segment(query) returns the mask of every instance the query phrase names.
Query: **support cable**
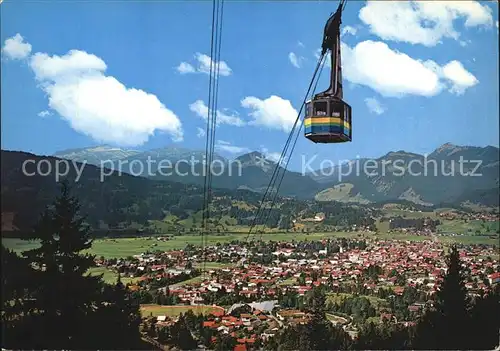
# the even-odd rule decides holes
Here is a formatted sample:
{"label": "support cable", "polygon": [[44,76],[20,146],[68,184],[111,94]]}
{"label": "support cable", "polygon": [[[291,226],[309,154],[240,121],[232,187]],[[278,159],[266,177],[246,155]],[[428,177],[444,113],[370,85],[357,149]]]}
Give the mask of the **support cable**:
{"label": "support cable", "polygon": [[[212,23],[211,44],[210,59],[211,57],[208,94],[208,109],[205,154],[205,169],[204,190],[202,220],[202,266],[202,276],[205,277],[206,265],[206,254],[207,234],[209,223],[209,208],[211,200],[212,186],[211,188],[212,177],[211,168],[213,160],[213,156],[215,147],[215,128],[216,130],[218,83],[220,68],[219,59],[221,47],[220,41],[220,37],[222,29],[222,18],[223,0],[221,0],[222,4],[219,10],[219,0],[213,0],[212,13]],[[219,12],[221,13],[219,22]]]}
{"label": "support cable", "polygon": [[301,115],[302,111],[315,80],[316,76],[325,56],[326,55],[322,54],[319,59],[314,72],[307,91],[291,131],[288,137],[279,159],[276,165],[272,176],[268,186],[261,201],[259,208],[255,217],[254,218],[246,239],[247,241],[250,236],[252,230],[255,226],[258,218],[261,213],[263,213],[263,207],[265,200],[270,188],[273,187],[277,179],[276,175],[279,174],[280,165],[283,161],[284,157],[287,153],[290,142],[293,137],[294,132]]}
{"label": "support cable", "polygon": [[[301,113],[312,85],[316,76],[318,68],[321,64],[320,76],[324,64],[323,60],[326,54],[326,50],[323,50],[317,66],[307,92],[303,103],[302,104],[296,120],[284,148],[274,172],[268,188],[269,189],[272,185],[273,189],[277,178],[274,178],[276,171],[283,160],[288,148],[290,139],[292,138],[297,123],[300,118]],[[265,220],[263,222],[263,228],[259,240],[262,238],[263,231],[271,214],[279,192],[283,178],[294,150],[299,135],[305,121],[303,120],[293,143],[290,155],[287,159],[277,187]],[[264,200],[267,194],[267,189],[262,202],[262,203],[249,231],[247,238],[251,233],[252,228],[255,226],[258,216],[262,211]],[[337,11],[343,12],[347,4],[347,0],[340,0],[338,9]],[[318,77],[311,96],[313,96],[320,78]]]}
{"label": "support cable", "polygon": [[[290,152],[290,156],[287,158],[277,187],[267,215],[263,223],[264,228],[269,220],[272,213],[273,208],[277,199],[280,188],[286,171],[290,160],[296,145],[297,141],[302,129],[305,119],[302,119],[299,130],[296,135]],[[325,61],[323,56],[320,62],[320,70],[310,97],[311,98],[313,97],[316,90],[316,88],[321,76]],[[263,239],[262,238],[263,232],[260,233],[259,240]],[[311,87],[311,85],[306,95],[306,100],[308,95]],[[298,115],[300,116],[301,111]],[[303,106],[305,104],[305,100],[304,102]]]}

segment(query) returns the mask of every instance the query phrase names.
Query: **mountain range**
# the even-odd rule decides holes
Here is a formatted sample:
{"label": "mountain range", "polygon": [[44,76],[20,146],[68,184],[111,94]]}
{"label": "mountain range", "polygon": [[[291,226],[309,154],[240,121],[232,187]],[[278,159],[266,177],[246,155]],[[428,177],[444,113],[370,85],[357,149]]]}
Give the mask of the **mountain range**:
{"label": "mountain range", "polygon": [[[70,181],[74,193],[80,199],[91,226],[105,231],[109,228],[149,228],[159,225],[172,225],[178,228],[180,221],[189,227],[192,220],[198,222],[203,205],[203,176],[201,163],[196,163],[194,169],[185,164],[186,176],[160,174],[158,166],[150,174],[134,175],[94,165],[110,158],[112,167],[122,160],[181,160],[187,156],[202,159],[205,152],[176,148],[167,148],[144,153],[108,147],[63,151],[56,156],[42,156],[16,151],[1,151],[1,186],[2,232],[26,231],[35,223],[42,210],[53,201],[58,192],[58,183],[54,173],[28,175],[39,165],[44,173],[49,166],[53,170],[61,162],[70,164],[65,179]],[[499,149],[494,147],[468,147],[445,144],[428,156],[401,151],[391,152],[379,158],[358,160],[330,169],[304,175],[278,168],[284,175],[277,203],[274,226],[283,225],[301,211],[309,211],[311,215],[326,208],[333,214],[341,207],[327,207],[343,203],[348,209],[373,208],[384,202],[413,203],[419,206],[460,206],[472,204],[499,207]],[[221,176],[213,176],[213,210],[222,221],[236,221],[243,225],[252,219],[276,166],[261,153],[251,152],[231,161],[219,156]],[[410,174],[409,170],[428,174],[419,176]],[[350,217],[366,216],[360,213],[351,212]],[[361,172],[347,172],[350,168],[364,170]],[[166,218],[174,218],[174,222],[167,224]]]}
{"label": "mountain range", "polygon": [[[124,173],[156,180],[166,180],[187,184],[204,185],[206,175],[205,162],[206,158],[205,151],[174,147],[169,147],[140,152],[115,148],[108,146],[67,150],[56,153],[55,157],[81,162],[111,169]],[[259,152],[251,152],[230,160],[214,153],[211,170],[212,174],[212,186],[216,188],[243,189],[265,193],[277,164]],[[280,189],[287,189],[279,194],[305,199],[313,198],[316,193],[322,190],[323,186],[308,176],[297,172],[287,171],[280,167],[279,175],[285,173]]]}
{"label": "mountain range", "polygon": [[[359,159],[328,169],[322,169],[306,174],[285,170],[278,165],[279,174],[284,174],[279,193],[284,196],[291,196],[303,199],[315,199],[319,201],[331,201],[369,203],[393,200],[406,200],[422,205],[433,205],[460,201],[476,203],[498,207],[499,166],[499,149],[495,147],[458,146],[447,142],[427,156],[403,151],[390,152],[376,159]],[[142,152],[104,146],[91,148],[75,149],[58,152],[53,156],[106,167],[139,176],[153,179],[200,185],[204,184],[204,169],[205,151],[173,147],[169,147]],[[212,177],[213,186],[218,188],[237,189],[245,189],[257,192],[265,192],[277,164],[260,152],[252,152],[230,160],[218,155],[214,156],[215,163],[213,170],[217,175]],[[134,166],[147,164],[148,160],[152,166],[148,169]],[[157,167],[162,161],[170,167]],[[178,172],[171,172],[176,165]],[[190,160],[188,164],[179,160]]]}
{"label": "mountain range", "polygon": [[[78,198],[86,223],[90,225],[94,236],[135,235],[139,233],[196,233],[200,231],[204,205],[204,192],[201,186],[135,176],[115,171],[107,172],[103,182],[101,168],[93,165],[79,163],[75,161],[69,163],[69,168],[62,170],[66,175],[57,180],[55,172],[45,172],[50,168],[55,171],[57,165],[68,164],[65,160],[50,156],[39,156],[23,152],[1,151],[1,183],[2,235],[8,236],[21,237],[33,228],[43,210],[50,205],[59,193],[59,181],[64,180],[69,183],[71,193]],[[321,203],[312,200],[304,201],[279,197],[271,210],[267,210],[255,218],[261,199],[261,193],[239,189],[221,189],[213,188],[211,194],[209,226],[211,232],[229,231],[231,228],[248,229],[251,224],[261,224],[265,221],[268,228],[291,228],[292,219],[299,217],[310,217],[319,212],[328,213],[330,221],[328,225],[370,225],[372,209],[333,202]],[[41,172],[33,172],[40,165]]]}
{"label": "mountain range", "polygon": [[[132,227],[138,228],[149,225],[149,221],[162,221],[168,213],[182,219],[187,218],[190,214],[199,212],[203,205],[203,190],[198,186],[167,181],[153,180],[114,171],[108,173],[102,182],[102,169],[94,165],[71,162],[66,175],[58,180],[54,171],[45,173],[49,168],[55,170],[62,159],[51,156],[40,156],[28,153],[1,150],[1,189],[2,231],[27,231],[34,225],[42,211],[52,202],[59,192],[59,181],[64,180],[68,181],[72,192],[80,201],[83,213],[87,218],[87,222],[95,229],[117,228],[121,226],[125,228]],[[245,202],[246,206],[254,206],[259,203],[260,195],[253,192],[241,190],[215,189],[213,195],[221,199],[220,201],[227,204],[227,199]],[[39,169],[43,172],[35,172],[37,165],[44,165]]]}

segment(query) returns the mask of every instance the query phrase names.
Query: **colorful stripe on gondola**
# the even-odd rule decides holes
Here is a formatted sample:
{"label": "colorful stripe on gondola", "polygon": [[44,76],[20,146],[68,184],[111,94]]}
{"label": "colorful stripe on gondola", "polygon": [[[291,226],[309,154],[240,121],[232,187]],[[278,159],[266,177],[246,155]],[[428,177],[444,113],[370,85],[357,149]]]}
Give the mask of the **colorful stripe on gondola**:
{"label": "colorful stripe on gondola", "polygon": [[339,118],[333,117],[310,117],[305,119],[304,124],[304,131],[306,136],[318,134],[337,134],[350,135],[350,127],[349,123]]}
{"label": "colorful stripe on gondola", "polygon": [[305,134],[319,134],[338,133],[349,134],[349,129],[344,128],[340,127],[309,127],[304,129]]}
{"label": "colorful stripe on gondola", "polygon": [[321,127],[326,126],[337,127],[341,127],[345,128],[350,129],[350,125],[347,121],[343,121],[341,118],[329,117],[311,117],[305,119],[304,124],[305,128],[312,127]]}
{"label": "colorful stripe on gondola", "polygon": [[311,122],[318,123],[338,123],[344,120],[338,117],[329,117],[311,116],[313,117],[308,117],[305,119],[305,123],[313,123]]}

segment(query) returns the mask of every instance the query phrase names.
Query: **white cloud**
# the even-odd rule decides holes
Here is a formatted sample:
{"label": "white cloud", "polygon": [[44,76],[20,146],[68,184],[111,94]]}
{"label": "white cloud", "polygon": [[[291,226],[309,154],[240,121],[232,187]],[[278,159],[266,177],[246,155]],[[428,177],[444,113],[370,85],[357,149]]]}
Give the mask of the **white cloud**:
{"label": "white cloud", "polygon": [[301,67],[301,64],[303,60],[303,57],[298,57],[294,52],[290,52],[288,56],[289,60],[294,67],[299,68]]}
{"label": "white cloud", "polygon": [[251,96],[244,98],[241,102],[242,107],[253,110],[249,114],[253,119],[253,121],[249,122],[249,125],[258,125],[265,126],[272,129],[279,129],[286,132],[290,131],[297,117],[298,113],[293,107],[289,100],[285,100],[278,96],[273,95],[264,100]]}
{"label": "white cloud", "polygon": [[23,59],[29,56],[31,52],[32,48],[31,44],[24,42],[24,38],[18,33],[16,35],[10,38],[6,39],[3,46],[2,51],[6,56],[6,57],[14,60],[18,60]]}
{"label": "white cloud", "polygon": [[[281,97],[273,95],[264,100],[251,96],[244,98],[241,102],[242,107],[251,110],[247,114],[253,119],[247,122],[240,118],[236,112],[228,112],[228,109],[223,109],[224,112],[217,110],[217,125],[226,124],[240,127],[243,126],[264,126],[272,129],[276,129],[286,131],[290,131],[297,117],[298,112],[294,109],[289,100],[282,99]],[[208,107],[202,100],[198,100],[189,105],[190,110],[203,119],[207,121]]]}
{"label": "white cloud", "polygon": [[52,113],[50,111],[46,110],[40,112],[39,111],[38,116],[43,118],[52,115]]}
{"label": "white cloud", "polygon": [[469,40],[465,41],[467,40],[460,40],[459,43],[460,46],[465,47],[470,43],[472,42]]}
{"label": "white cloud", "polygon": [[343,73],[344,78],[353,83],[367,86],[380,93],[387,96],[397,96],[403,94],[410,94],[428,96],[432,96],[438,93],[441,89],[439,78],[434,71],[426,67],[423,63],[416,60],[403,53],[391,50],[385,43],[369,41],[365,41],[357,44],[352,50],[348,45],[342,43],[342,51]]}
{"label": "white cloud", "polygon": [[351,48],[342,42],[343,77],[352,83],[367,86],[385,96],[402,96],[407,94],[411,95],[430,96],[436,95],[446,88],[455,93],[458,85],[463,91],[467,88],[477,84],[472,75],[463,68],[460,63],[460,68],[451,62],[452,66],[447,68],[447,74],[442,67],[433,61],[423,61],[414,59],[403,53],[391,49],[384,42],[364,41]]}
{"label": "white cloud", "polygon": [[383,114],[386,110],[386,108],[375,98],[367,98],[364,100],[370,112],[374,113],[378,115],[379,115]]}
{"label": "white cloud", "polygon": [[371,32],[383,39],[431,46],[437,45],[444,38],[459,39],[460,35],[454,28],[454,21],[459,18],[465,18],[465,27],[493,26],[492,10],[488,5],[482,5],[476,1],[367,1],[366,5],[359,11],[359,18],[369,27]]}
{"label": "white cloud", "polygon": [[190,64],[185,62],[181,62],[177,68],[177,71],[182,74],[193,73],[197,72],[196,71],[194,67]]}
{"label": "white cloud", "polygon": [[299,40],[297,45],[300,47],[305,47],[305,45],[300,41]]}
{"label": "white cloud", "polygon": [[196,53],[194,56],[198,63],[196,68],[189,63],[185,62],[181,62],[176,69],[182,74],[193,73],[202,73],[210,75],[211,69],[213,73],[217,73],[221,76],[228,76],[232,74],[232,70],[225,61],[220,61],[216,62],[211,59],[210,56],[200,53]]}
{"label": "white cloud", "polygon": [[[325,54],[324,60],[323,58],[324,63],[324,67],[332,68],[331,67],[330,51]],[[318,49],[314,52],[314,56],[315,56],[317,60],[319,60],[321,53],[322,49]]]}
{"label": "white cloud", "polygon": [[48,96],[50,108],[55,111],[77,131],[87,135],[100,142],[107,142],[127,146],[134,146],[144,144],[156,131],[168,133],[174,141],[180,141],[184,138],[181,123],[178,117],[161,103],[156,96],[135,88],[128,88],[115,78],[104,74],[107,67],[102,59],[84,51],[72,50],[63,56],[50,56],[45,53],[35,53],[30,60],[30,66],[34,72],[41,87]]}
{"label": "white cloud", "polygon": [[[218,110],[216,113],[216,120],[217,124],[227,124],[235,126],[244,126],[245,122],[237,115],[229,115],[222,112]],[[201,100],[197,100],[189,106],[190,110],[203,119],[207,120],[209,110],[207,105]]]}
{"label": "white cloud", "polygon": [[356,35],[357,31],[358,30],[354,27],[347,25],[345,26],[344,26],[341,32],[342,35],[350,34],[351,35]]}
{"label": "white cloud", "polygon": [[36,78],[41,81],[71,80],[71,78],[79,78],[88,75],[93,77],[102,75],[101,71],[105,71],[107,67],[104,61],[95,55],[86,53],[85,51],[72,50],[63,56],[59,56],[55,55],[51,57],[45,53],[35,53],[31,58],[30,65],[36,75]]}
{"label": "white cloud", "polygon": [[213,61],[210,57],[204,54],[197,53],[195,56],[199,63],[198,70],[203,73],[210,74],[210,70],[211,64],[214,72],[218,72],[220,76],[229,76],[232,72],[231,67],[230,69],[226,62],[222,61],[217,62]]}
{"label": "white cloud", "polygon": [[459,61],[454,60],[445,65],[442,69],[442,76],[447,79],[453,84],[450,91],[459,95],[463,94],[467,88],[471,87],[479,83],[476,77],[466,70],[463,66]]}
{"label": "white cloud", "polygon": [[203,128],[197,127],[197,137],[200,138],[204,137],[206,134],[205,130]]}
{"label": "white cloud", "polygon": [[246,147],[236,146],[226,141],[221,140],[217,140],[215,147],[217,149],[223,151],[233,154],[248,152],[251,151]]}

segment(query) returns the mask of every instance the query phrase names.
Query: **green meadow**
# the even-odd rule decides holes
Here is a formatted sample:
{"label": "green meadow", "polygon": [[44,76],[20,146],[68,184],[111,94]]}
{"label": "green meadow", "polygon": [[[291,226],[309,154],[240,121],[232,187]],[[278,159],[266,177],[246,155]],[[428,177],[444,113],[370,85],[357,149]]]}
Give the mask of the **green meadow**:
{"label": "green meadow", "polygon": [[146,304],[140,306],[141,313],[143,317],[153,316],[155,317],[164,315],[170,317],[178,317],[181,313],[185,313],[191,309],[195,315],[202,314],[207,314],[212,312],[223,311],[224,309],[220,307],[209,306],[203,305],[183,305],[165,306],[153,304]]}
{"label": "green meadow", "polygon": [[[202,238],[198,235],[186,235],[182,236],[175,236],[167,241],[163,241],[147,237],[124,238],[108,239],[98,239],[94,240],[92,248],[88,251],[98,257],[103,256],[107,258],[119,258],[128,257],[148,251],[152,252],[158,250],[163,251],[183,249],[189,244],[197,246],[202,246]],[[278,233],[252,234],[248,240],[256,240],[260,238],[265,241],[286,241],[319,240],[329,238],[377,238],[381,240],[398,240],[417,241],[430,240],[431,238],[424,236],[419,236],[400,233],[380,233],[376,234],[351,232],[336,232],[332,233]],[[459,242],[469,244],[486,244],[498,246],[498,238],[479,235],[463,235],[459,236],[437,236],[438,240],[446,243]],[[207,245],[214,245],[218,243],[228,243],[234,241],[247,241],[247,234],[232,233],[233,234],[215,235],[210,235],[206,236],[206,241]],[[37,246],[37,242],[26,241],[15,238],[2,238],[2,245],[17,252],[28,250]]]}

